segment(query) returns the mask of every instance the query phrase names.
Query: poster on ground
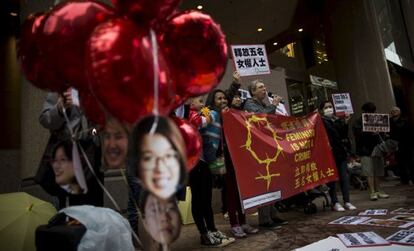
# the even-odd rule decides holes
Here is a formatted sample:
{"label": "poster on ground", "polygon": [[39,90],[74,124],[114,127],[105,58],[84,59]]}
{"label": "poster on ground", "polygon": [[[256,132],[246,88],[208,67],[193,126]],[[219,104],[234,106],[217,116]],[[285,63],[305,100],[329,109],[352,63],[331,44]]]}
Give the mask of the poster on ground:
{"label": "poster on ground", "polygon": [[385,227],[391,227],[406,228],[414,226],[414,222],[412,221],[408,221],[389,219],[372,219],[362,223],[364,225],[376,226]]}
{"label": "poster on ground", "polygon": [[389,114],[369,113],[363,113],[362,116],[363,132],[388,132],[390,131],[390,127]]}
{"label": "poster on ground", "polygon": [[257,75],[270,74],[270,70],[269,63],[266,52],[265,44],[260,44],[258,45],[231,45],[232,54],[235,66],[236,69],[241,76],[248,76]]}
{"label": "poster on ground", "polygon": [[358,232],[356,233],[351,233],[337,234],[337,235],[342,242],[343,242],[345,246],[350,247],[358,247],[379,246],[383,246],[390,245],[390,242],[378,235],[374,232]]}
{"label": "poster on ground", "polygon": [[349,115],[354,113],[352,105],[351,98],[349,93],[335,93],[337,94],[332,94],[332,98],[335,110],[337,116]]}
{"label": "poster on ground", "polygon": [[403,208],[399,208],[391,212],[391,214],[406,215],[414,215],[414,209],[407,209]]}
{"label": "poster on ground", "polygon": [[370,217],[352,216],[344,216],[338,219],[328,223],[328,224],[339,225],[357,225],[365,222],[371,219]]}
{"label": "poster on ground", "polygon": [[231,110],[223,113],[223,125],[225,137],[234,166],[243,209],[247,210],[271,203],[280,199],[284,199],[338,179],[335,163],[329,145],[327,135],[320,117],[316,112],[302,118],[265,114],[254,114],[241,111]]}
{"label": "poster on ground", "polygon": [[395,233],[385,239],[392,243],[406,245],[413,245],[414,247],[414,231],[410,230],[401,230],[396,233]]}
{"label": "poster on ground", "polygon": [[364,211],[359,213],[359,215],[367,215],[374,216],[383,215],[387,215],[388,211],[387,209],[368,209]]}

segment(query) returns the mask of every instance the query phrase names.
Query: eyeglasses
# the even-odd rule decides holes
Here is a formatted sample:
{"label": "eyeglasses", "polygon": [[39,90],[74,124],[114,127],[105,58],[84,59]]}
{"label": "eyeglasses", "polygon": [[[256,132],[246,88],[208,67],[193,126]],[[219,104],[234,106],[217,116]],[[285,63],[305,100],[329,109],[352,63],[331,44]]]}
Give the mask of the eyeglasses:
{"label": "eyeglasses", "polygon": [[143,165],[143,168],[147,170],[151,170],[155,168],[159,162],[160,161],[162,161],[164,165],[171,165],[176,164],[178,159],[178,155],[176,151],[171,151],[162,156],[157,156],[154,154],[148,153],[144,153],[142,157],[141,156],[141,161]]}
{"label": "eyeglasses", "polygon": [[50,162],[52,166],[57,165],[55,164],[61,165],[63,164],[64,165],[71,161],[71,160],[63,158],[61,159],[52,159]]}

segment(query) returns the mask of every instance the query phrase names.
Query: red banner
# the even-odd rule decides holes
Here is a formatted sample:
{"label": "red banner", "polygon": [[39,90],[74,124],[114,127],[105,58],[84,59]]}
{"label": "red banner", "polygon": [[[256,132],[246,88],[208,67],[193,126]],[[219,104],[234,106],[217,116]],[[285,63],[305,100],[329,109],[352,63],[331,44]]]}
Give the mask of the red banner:
{"label": "red banner", "polygon": [[323,123],[319,115],[315,113],[300,118],[275,115],[255,114],[239,111],[231,110],[222,114],[225,137],[235,169],[243,209],[246,210],[258,207],[281,199],[285,199],[299,193],[306,191],[322,184],[337,180],[337,170]]}

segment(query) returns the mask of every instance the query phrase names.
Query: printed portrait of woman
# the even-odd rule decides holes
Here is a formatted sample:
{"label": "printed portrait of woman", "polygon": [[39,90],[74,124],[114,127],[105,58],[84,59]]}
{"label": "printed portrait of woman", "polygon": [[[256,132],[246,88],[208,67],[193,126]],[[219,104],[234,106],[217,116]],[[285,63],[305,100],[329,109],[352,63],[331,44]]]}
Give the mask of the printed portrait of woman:
{"label": "printed portrait of woman", "polygon": [[72,148],[73,146],[71,141],[61,141],[55,146],[52,152],[52,156],[51,165],[53,169],[55,176],[55,182],[70,194],[78,194],[82,193],[82,190],[78,183],[76,179],[72,157]]}
{"label": "printed portrait of woman", "polygon": [[149,193],[145,191],[141,194],[140,203],[140,210],[142,213],[142,220],[144,227],[147,232],[152,238],[153,240],[162,245],[168,245],[175,241],[179,236],[181,228],[181,220],[180,215],[175,198],[173,196],[168,200],[162,200]]}
{"label": "printed portrait of woman", "polygon": [[128,150],[128,127],[122,124],[117,120],[113,118],[106,119],[104,130],[102,136],[102,148],[104,163],[105,168],[110,169],[116,169],[125,168],[126,159]]}
{"label": "printed portrait of woman", "polygon": [[129,144],[128,160],[130,163],[128,167],[130,175],[139,179],[141,183],[147,190],[160,199],[168,199],[179,189],[183,187],[186,176],[186,166],[185,147],[184,142],[179,130],[173,121],[169,118],[163,117],[150,116],[143,119],[136,125],[132,133]]}

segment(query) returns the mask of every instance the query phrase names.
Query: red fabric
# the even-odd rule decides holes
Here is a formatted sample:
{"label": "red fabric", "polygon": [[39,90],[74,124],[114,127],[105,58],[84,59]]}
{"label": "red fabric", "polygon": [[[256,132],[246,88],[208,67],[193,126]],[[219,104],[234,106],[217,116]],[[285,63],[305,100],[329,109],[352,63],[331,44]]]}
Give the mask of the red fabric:
{"label": "red fabric", "polygon": [[243,209],[246,210],[272,203],[277,200],[287,198],[315,187],[338,179],[336,166],[331,152],[327,135],[320,117],[316,112],[301,118],[262,114],[255,114],[233,110],[222,113],[223,125],[227,143],[234,166]]}
{"label": "red fabric", "polygon": [[190,110],[189,115],[189,119],[188,117],[189,122],[197,128],[198,128],[198,129],[202,127],[202,117],[198,112],[194,110]]}

